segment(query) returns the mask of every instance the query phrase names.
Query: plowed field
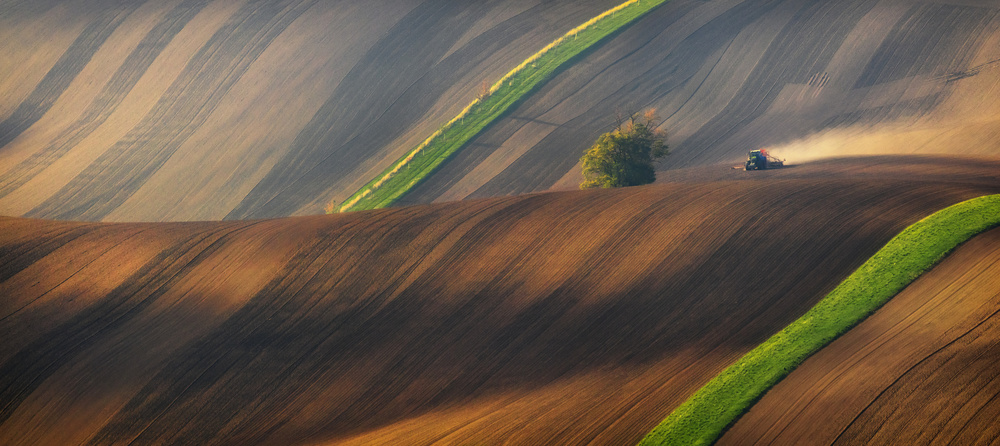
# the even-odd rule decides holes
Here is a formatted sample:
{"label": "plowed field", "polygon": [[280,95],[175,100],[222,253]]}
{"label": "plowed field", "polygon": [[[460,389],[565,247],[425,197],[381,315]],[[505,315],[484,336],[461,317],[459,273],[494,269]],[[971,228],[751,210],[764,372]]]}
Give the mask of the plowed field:
{"label": "plowed field", "polygon": [[614,111],[655,108],[662,119],[673,154],[662,162],[660,176],[679,168],[745,160],[747,151],[765,146],[794,163],[832,156],[897,153],[931,153],[996,156],[1000,147],[1000,63],[1000,3],[993,1],[929,2],[905,0],[857,0],[830,2],[791,0],[709,1],[679,1],[664,5],[552,81],[479,138],[436,175],[403,199],[406,204],[576,188],[582,179],[578,159],[600,134],[612,129]]}
{"label": "plowed field", "polygon": [[475,97],[482,81],[492,82],[553,39],[615,4],[612,0],[558,1],[517,0],[500,2],[399,0],[349,1],[285,0],[201,0],[135,1],[73,0],[35,2],[9,0],[0,2],[0,208],[0,214],[76,220],[193,220],[290,215],[301,209],[316,214],[339,189],[350,193],[453,116]]}
{"label": "plowed field", "polygon": [[[340,202],[462,110],[481,89],[562,34],[616,4],[617,0],[555,1],[319,0],[4,0],[0,10],[0,215],[72,220],[131,221],[178,221],[265,218],[321,213],[330,200]],[[921,153],[995,155],[1000,148],[1000,5],[995,1],[848,0],[833,2],[798,0],[673,0],[585,55],[492,127],[403,201],[403,205],[576,188],[580,153],[608,128],[616,109],[656,107],[674,152],[660,167],[663,171],[737,161],[750,149],[765,145],[794,162],[845,154]]]}
{"label": "plowed field", "polygon": [[1000,409],[1000,318],[1000,230],[994,230],[969,241],[930,272],[924,275],[870,318],[805,362],[760,400],[718,443],[728,444],[992,444],[1000,438],[1000,429],[996,422]]}
{"label": "plowed field", "polygon": [[997,166],[979,161],[942,162],[895,177],[889,164],[871,177],[836,176],[826,167],[799,166],[798,175],[827,175],[817,179],[773,178],[533,195],[337,215],[243,222],[130,224],[68,223],[11,218],[0,221],[0,444],[152,443],[219,444],[346,442],[383,444],[566,443],[626,444],[636,441],[693,391],[730,362],[797,317],[906,225],[946,205],[1000,189]]}

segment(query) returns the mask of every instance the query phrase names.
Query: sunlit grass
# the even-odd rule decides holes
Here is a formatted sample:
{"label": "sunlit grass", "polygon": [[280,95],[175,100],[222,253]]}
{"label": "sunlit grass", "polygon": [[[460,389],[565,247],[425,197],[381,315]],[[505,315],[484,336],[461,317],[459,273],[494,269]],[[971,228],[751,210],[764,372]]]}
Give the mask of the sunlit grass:
{"label": "sunlit grass", "polygon": [[938,212],[906,228],[808,312],[723,371],[688,399],[642,440],[641,445],[692,445],[712,443],[768,390],[811,355],[865,319],[918,277],[966,240],[989,229],[1000,226],[1000,195],[990,195],[960,203]]}
{"label": "sunlit grass", "polygon": [[347,199],[336,209],[340,212],[388,207],[430,174],[490,124],[556,73],[559,68],[594,45],[668,0],[630,0],[611,9],[566,33],[527,59],[504,76],[490,88],[488,94],[482,94],[455,117],[432,134],[427,139],[394,163]]}

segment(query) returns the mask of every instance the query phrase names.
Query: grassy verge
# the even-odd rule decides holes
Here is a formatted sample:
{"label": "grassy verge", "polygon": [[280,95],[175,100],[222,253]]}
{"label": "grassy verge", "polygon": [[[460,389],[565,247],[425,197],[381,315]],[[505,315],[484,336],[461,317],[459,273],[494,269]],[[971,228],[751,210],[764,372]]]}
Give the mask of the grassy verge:
{"label": "grassy verge", "polygon": [[338,211],[374,209],[388,206],[420,182],[490,124],[531,92],[553,76],[559,68],[589,48],[668,0],[629,0],[575,28],[551,43],[513,69],[491,87],[488,94],[483,94],[469,105],[457,116],[343,202]]}
{"label": "grassy verge", "polygon": [[768,390],[809,356],[862,321],[963,242],[980,233],[1000,225],[1000,195],[991,195],[963,202],[940,211],[906,228],[808,312],[723,371],[688,399],[642,440],[641,445],[667,444],[691,445],[712,443],[741,415]]}

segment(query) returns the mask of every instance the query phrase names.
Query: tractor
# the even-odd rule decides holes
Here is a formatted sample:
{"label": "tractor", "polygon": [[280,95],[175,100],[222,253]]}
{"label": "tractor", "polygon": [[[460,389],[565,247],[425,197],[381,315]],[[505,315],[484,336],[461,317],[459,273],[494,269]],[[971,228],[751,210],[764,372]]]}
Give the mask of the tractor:
{"label": "tractor", "polygon": [[748,153],[748,158],[745,164],[745,171],[779,168],[784,166],[784,160],[779,159],[769,154],[766,149],[760,149],[758,150],[753,150]]}

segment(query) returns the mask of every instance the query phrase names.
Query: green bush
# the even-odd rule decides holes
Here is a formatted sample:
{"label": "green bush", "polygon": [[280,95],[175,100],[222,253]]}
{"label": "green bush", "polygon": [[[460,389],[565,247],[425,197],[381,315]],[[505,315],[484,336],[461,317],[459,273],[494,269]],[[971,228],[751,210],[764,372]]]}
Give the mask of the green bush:
{"label": "green bush", "polygon": [[906,228],[808,312],[730,366],[697,391],[642,440],[641,445],[692,445],[712,443],[768,390],[811,355],[862,321],[963,242],[980,233],[1000,225],[1000,195],[991,195],[963,202],[940,211]]}
{"label": "green bush", "polygon": [[599,137],[596,142],[581,158],[582,168],[585,179],[580,185],[581,189],[592,188],[608,188],[633,186],[653,183],[655,179],[654,161],[665,156],[669,153],[665,142],[666,134],[656,129],[655,110],[650,109],[641,118],[633,112],[627,121],[619,117],[616,129]]}

